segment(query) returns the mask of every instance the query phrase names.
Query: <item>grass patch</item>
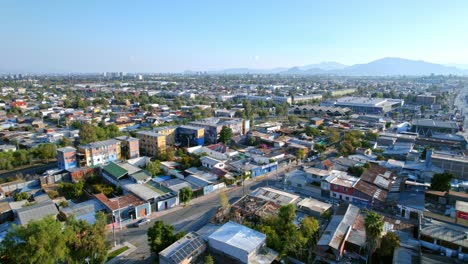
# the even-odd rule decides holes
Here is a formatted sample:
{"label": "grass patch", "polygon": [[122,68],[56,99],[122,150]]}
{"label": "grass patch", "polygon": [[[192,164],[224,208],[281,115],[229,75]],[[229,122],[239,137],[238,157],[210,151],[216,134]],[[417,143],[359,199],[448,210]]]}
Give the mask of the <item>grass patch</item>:
{"label": "grass patch", "polygon": [[110,260],[114,258],[120,254],[124,252],[130,248],[128,246],[124,246],[116,250],[111,252],[110,254],[109,252],[108,259],[106,260]]}

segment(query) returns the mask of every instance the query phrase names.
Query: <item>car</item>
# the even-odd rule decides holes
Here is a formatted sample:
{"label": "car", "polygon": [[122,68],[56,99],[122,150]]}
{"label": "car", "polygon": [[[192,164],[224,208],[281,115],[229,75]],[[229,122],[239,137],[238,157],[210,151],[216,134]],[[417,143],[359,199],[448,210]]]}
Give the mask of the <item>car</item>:
{"label": "car", "polygon": [[135,227],[139,227],[143,225],[149,224],[152,221],[148,218],[143,218],[139,220],[133,224]]}

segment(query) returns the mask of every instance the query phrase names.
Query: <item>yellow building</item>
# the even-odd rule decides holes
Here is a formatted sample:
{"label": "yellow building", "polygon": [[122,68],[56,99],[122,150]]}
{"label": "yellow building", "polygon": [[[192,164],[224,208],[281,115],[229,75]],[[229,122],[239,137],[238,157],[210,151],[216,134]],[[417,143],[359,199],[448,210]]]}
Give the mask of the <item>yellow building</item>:
{"label": "yellow building", "polygon": [[136,136],[139,140],[139,144],[143,155],[150,156],[155,156],[158,152],[166,149],[168,136],[163,134],[158,133],[153,131],[141,131],[137,132]]}

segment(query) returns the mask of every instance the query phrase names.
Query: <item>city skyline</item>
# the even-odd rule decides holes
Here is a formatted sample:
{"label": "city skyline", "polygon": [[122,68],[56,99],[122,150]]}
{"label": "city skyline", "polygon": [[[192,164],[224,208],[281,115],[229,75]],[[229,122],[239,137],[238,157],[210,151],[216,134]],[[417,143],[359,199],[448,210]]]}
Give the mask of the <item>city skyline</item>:
{"label": "city skyline", "polygon": [[175,3],[142,1],[137,6],[121,1],[81,2],[29,1],[23,2],[5,1],[3,5],[0,27],[7,40],[0,43],[1,57],[0,72],[33,72],[44,73],[125,71],[130,72],[159,72],[212,71],[233,68],[265,69],[300,66],[328,61],[333,61],[349,65],[368,62],[385,57],[397,57],[443,64],[468,64],[468,54],[463,52],[468,43],[468,38],[462,34],[466,21],[463,12],[468,6],[465,1],[450,1],[450,5],[435,1],[395,1],[377,4],[371,1],[357,1],[350,3],[343,1],[328,1],[324,3],[313,3],[309,1],[296,1],[280,3],[237,1],[233,3],[179,1]]}

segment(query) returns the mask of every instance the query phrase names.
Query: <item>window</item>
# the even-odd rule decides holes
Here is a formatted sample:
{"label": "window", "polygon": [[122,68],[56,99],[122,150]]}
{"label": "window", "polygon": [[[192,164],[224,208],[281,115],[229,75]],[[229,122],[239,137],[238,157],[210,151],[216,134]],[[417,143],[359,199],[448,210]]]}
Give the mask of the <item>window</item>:
{"label": "window", "polygon": [[336,193],[333,193],[333,197],[337,197]]}
{"label": "window", "polygon": [[343,187],[343,191],[345,191],[346,193],[347,189],[346,187],[345,187]]}

